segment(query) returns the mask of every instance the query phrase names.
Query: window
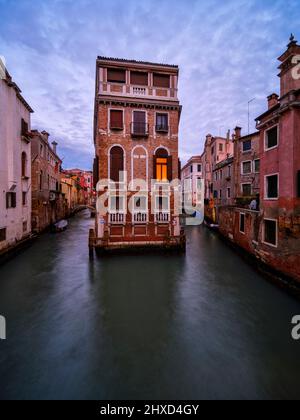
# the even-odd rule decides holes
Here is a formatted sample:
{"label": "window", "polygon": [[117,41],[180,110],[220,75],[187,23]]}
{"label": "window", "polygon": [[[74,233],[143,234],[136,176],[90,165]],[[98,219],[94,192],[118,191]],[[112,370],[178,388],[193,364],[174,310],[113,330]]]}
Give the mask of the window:
{"label": "window", "polygon": [[39,187],[39,188],[42,192],[43,188],[43,171],[40,171]]}
{"label": "window", "polygon": [[6,195],[6,208],[8,209],[12,208],[16,208],[16,193],[14,192],[7,192]]}
{"label": "window", "polygon": [[134,71],[130,72],[130,83],[133,85],[143,86],[147,86],[148,84],[148,73],[144,72],[137,72]]}
{"label": "window", "polygon": [[219,144],[219,151],[222,152],[223,152],[223,144]]}
{"label": "window", "polygon": [[170,88],[170,77],[169,75],[161,74],[154,74],[153,77],[153,83],[154,87],[165,88]]}
{"label": "window", "polygon": [[254,159],[254,171],[255,173],[259,173],[260,171],[260,159],[256,159],[255,161]]}
{"label": "window", "polygon": [[27,194],[26,192],[22,192],[22,205],[25,206],[27,205]]}
{"label": "window", "polygon": [[245,232],[245,215],[244,213],[240,213],[240,232],[244,234]]}
{"label": "window", "polygon": [[23,222],[23,233],[26,233],[27,231],[27,222],[25,222],[27,221]]}
{"label": "window", "polygon": [[231,197],[231,188],[227,188],[227,198],[230,199]]}
{"label": "window", "polygon": [[193,165],[191,165],[190,168],[190,173],[193,173]]}
{"label": "window", "polygon": [[125,213],[125,201],[123,196],[119,196],[115,195],[117,196],[110,196],[110,206],[109,208],[110,212],[116,212]]}
{"label": "window", "polygon": [[110,128],[113,130],[123,130],[123,111],[121,110],[111,110],[110,113]]}
{"label": "window", "polygon": [[153,175],[154,179],[155,179],[160,182],[172,181],[173,178],[172,173],[172,157],[168,156],[168,152],[164,149],[159,149],[154,157],[154,166]]}
{"label": "window", "polygon": [[218,172],[215,172],[215,180],[218,181]]}
{"label": "window", "polygon": [[244,141],[242,146],[243,150],[243,152],[246,152],[251,151],[252,145],[252,144],[251,140],[248,140]]}
{"label": "window", "polygon": [[134,111],[133,114],[132,133],[132,135],[137,136],[146,136],[148,133],[148,127],[146,123],[146,112],[142,111]]}
{"label": "window", "polygon": [[218,191],[215,190],[213,193],[214,199],[217,199],[218,197]]}
{"label": "window", "polygon": [[266,131],[265,140],[265,146],[266,150],[269,150],[274,148],[278,146],[278,125],[276,125],[276,126]]}
{"label": "window", "polygon": [[300,170],[298,170],[297,173],[297,198],[300,198]]}
{"label": "window", "polygon": [[228,169],[228,177],[231,177],[231,166],[229,166]]}
{"label": "window", "polygon": [[197,170],[200,174],[202,171],[202,165],[200,164],[199,165],[198,163]]}
{"label": "window", "polygon": [[143,211],[143,212],[147,211],[147,198],[146,196],[142,196],[140,197],[134,197],[134,210],[137,211]]}
{"label": "window", "polygon": [[0,231],[0,242],[2,242],[6,240],[6,228],[1,228]]}
{"label": "window", "polygon": [[170,210],[169,202],[169,198],[166,196],[156,196],[155,204],[156,208],[155,209],[156,211],[165,212],[169,212]]}
{"label": "window", "polygon": [[110,179],[115,182],[121,182],[120,172],[124,172],[124,153],[122,148],[118,146],[116,146],[111,149],[110,154]]}
{"label": "window", "polygon": [[277,175],[269,175],[271,176],[266,176],[266,183],[265,187],[266,199],[278,199],[279,181],[279,176]]}
{"label": "window", "polygon": [[113,83],[125,83],[126,81],[126,71],[121,69],[107,69],[107,81]]}
{"label": "window", "polygon": [[26,177],[27,173],[27,156],[25,152],[23,152],[21,158],[21,165],[22,177]]}
{"label": "window", "polygon": [[252,189],[251,184],[242,184],[242,193],[244,197],[248,197],[252,195]]}
{"label": "window", "polygon": [[29,127],[28,129],[28,124],[23,118],[21,121],[21,135],[25,137],[29,136],[28,135]]}
{"label": "window", "polygon": [[250,161],[244,161],[246,162],[242,162],[242,174],[244,175],[253,173],[252,172],[252,162]]}
{"label": "window", "polygon": [[222,199],[222,190],[220,190],[219,193],[219,198]]}
{"label": "window", "polygon": [[164,114],[160,113],[158,114],[156,114],[156,131],[159,132],[167,132],[169,131],[168,122],[168,114]]}
{"label": "window", "polygon": [[263,242],[269,245],[277,247],[277,241],[278,231],[277,233],[278,227],[277,222],[278,221],[274,220],[265,219],[264,221],[263,238]]}

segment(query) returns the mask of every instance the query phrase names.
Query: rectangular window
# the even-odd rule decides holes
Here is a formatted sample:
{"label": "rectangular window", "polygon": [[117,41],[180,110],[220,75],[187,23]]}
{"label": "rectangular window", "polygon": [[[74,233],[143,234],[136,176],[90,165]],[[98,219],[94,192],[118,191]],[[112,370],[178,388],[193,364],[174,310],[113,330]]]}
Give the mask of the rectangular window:
{"label": "rectangular window", "polygon": [[215,190],[213,194],[214,195],[214,199],[217,199],[218,197],[218,191]]}
{"label": "rectangular window", "polygon": [[168,120],[168,114],[164,114],[160,113],[158,114],[156,114],[156,131],[159,132],[167,132],[169,131]]}
{"label": "rectangular window", "polygon": [[27,205],[27,194],[26,192],[22,192],[22,205],[25,206]]}
{"label": "rectangular window", "polygon": [[266,150],[269,150],[277,147],[278,145],[278,126],[276,126],[266,131],[265,138],[265,146]]}
{"label": "rectangular window", "polygon": [[219,198],[222,199],[222,190],[220,190],[219,193]]}
{"label": "rectangular window", "polygon": [[300,198],[300,170],[298,170],[297,173],[297,198]]}
{"label": "rectangular window", "polygon": [[157,158],[156,161],[156,179],[159,181],[166,182],[168,179],[168,159],[166,158]]}
{"label": "rectangular window", "polygon": [[125,213],[125,201],[123,196],[111,196],[110,199],[110,212],[114,213],[116,212]]}
{"label": "rectangular window", "polygon": [[240,213],[240,231],[241,233],[245,233],[245,215],[244,213]]}
{"label": "rectangular window", "polygon": [[231,188],[228,188],[227,191],[227,198],[230,199],[231,197]]}
{"label": "rectangular window", "polygon": [[263,242],[269,245],[271,245],[277,247],[277,238],[278,234],[277,229],[278,229],[277,222],[278,221],[274,220],[265,219],[264,221],[263,238]]}
{"label": "rectangular window", "polygon": [[218,172],[215,172],[215,180],[218,181]]}
{"label": "rectangular window", "polygon": [[202,171],[202,165],[200,164],[198,164],[197,169],[200,174]]}
{"label": "rectangular window", "polygon": [[143,111],[134,111],[133,114],[132,133],[133,135],[140,136],[145,136],[148,132],[146,121],[146,113]]}
{"label": "rectangular window", "polygon": [[111,110],[110,113],[110,128],[114,130],[123,130],[123,111],[121,110]]}
{"label": "rectangular window", "polygon": [[222,152],[223,152],[223,144],[219,144],[219,151]]}
{"label": "rectangular window", "polygon": [[255,173],[259,173],[260,171],[260,159],[256,159],[255,161],[254,159],[254,171]]}
{"label": "rectangular window", "polygon": [[155,205],[155,210],[158,211],[168,212],[170,211],[169,204],[169,198],[166,196],[156,196]]}
{"label": "rectangular window", "polygon": [[252,195],[252,188],[251,184],[242,184],[242,193],[244,197],[248,197]]}
{"label": "rectangular window", "polygon": [[22,117],[21,124],[21,135],[25,137],[29,136],[28,135],[29,127],[28,129],[28,124]]}
{"label": "rectangular window", "polygon": [[279,176],[277,175],[269,175],[271,176],[266,176],[266,186],[265,184],[266,192],[266,199],[278,199],[279,191]]}
{"label": "rectangular window", "polygon": [[246,162],[242,162],[242,174],[244,175],[253,173],[252,172],[252,162],[250,161],[244,161]]}
{"label": "rectangular window", "polygon": [[193,165],[191,165],[190,168],[190,173],[193,173]]}
{"label": "rectangular window", "polygon": [[7,192],[6,195],[6,208],[8,209],[12,208],[16,208],[16,193],[14,192]]}
{"label": "rectangular window", "polygon": [[155,73],[153,76],[153,83],[154,87],[165,88],[170,88],[170,75],[160,74]]}
{"label": "rectangular window", "polygon": [[130,83],[133,85],[144,86],[148,86],[148,73],[144,72],[131,71],[130,74]]}
{"label": "rectangular window", "polygon": [[0,231],[0,242],[2,242],[6,240],[6,228],[1,228]]}
{"label": "rectangular window", "polygon": [[107,69],[107,81],[113,83],[125,83],[126,81],[126,71],[121,69]]}
{"label": "rectangular window", "polygon": [[251,151],[252,145],[252,144],[251,140],[246,140],[248,141],[244,141],[242,145],[243,152],[246,152]]}

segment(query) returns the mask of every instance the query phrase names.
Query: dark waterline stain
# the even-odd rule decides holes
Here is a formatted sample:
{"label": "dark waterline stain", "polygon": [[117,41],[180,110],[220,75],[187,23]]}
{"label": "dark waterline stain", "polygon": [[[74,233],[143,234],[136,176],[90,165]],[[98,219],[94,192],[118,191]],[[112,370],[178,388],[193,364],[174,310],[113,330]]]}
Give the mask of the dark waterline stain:
{"label": "dark waterline stain", "polygon": [[201,227],[189,228],[187,232],[187,252],[185,256],[144,255],[112,257],[88,261],[88,229],[92,222],[88,213],[82,213],[72,220],[69,230],[60,235],[45,234],[29,249],[0,269],[0,314],[5,316],[7,321],[7,341],[0,341],[0,399],[263,399],[300,399],[300,342],[291,340],[291,318],[300,312],[300,303],[267,282],[219,239],[215,234]]}

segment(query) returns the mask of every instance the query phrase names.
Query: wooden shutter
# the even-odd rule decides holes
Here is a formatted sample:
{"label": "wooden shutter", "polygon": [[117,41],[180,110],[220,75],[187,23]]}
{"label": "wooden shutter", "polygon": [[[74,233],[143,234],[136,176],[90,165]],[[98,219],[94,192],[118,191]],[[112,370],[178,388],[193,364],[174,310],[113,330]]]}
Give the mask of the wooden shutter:
{"label": "wooden shutter", "polygon": [[147,86],[148,84],[148,73],[142,72],[131,72],[130,75],[130,83],[133,85]]}
{"label": "wooden shutter", "polygon": [[153,77],[153,83],[154,87],[166,88],[170,88],[170,77],[169,75],[161,74],[154,74]]}
{"label": "wooden shutter", "polygon": [[300,198],[300,170],[298,170],[297,175],[297,197]]}
{"label": "wooden shutter", "polygon": [[122,69],[107,69],[107,81],[110,82],[121,83],[125,83],[126,81],[126,71]]}
{"label": "wooden shutter", "polygon": [[172,156],[168,156],[167,161],[167,177],[169,182],[171,182],[173,179],[173,173],[172,168],[173,170],[173,163]]}
{"label": "wooden shutter", "polygon": [[119,182],[120,180],[120,174],[124,169],[124,165],[123,156],[124,156],[122,148],[116,146],[111,150],[110,161],[110,176],[111,180],[115,182]]}
{"label": "wooden shutter", "polygon": [[157,162],[157,158],[154,154],[153,159],[153,179],[156,180],[157,178],[157,167],[156,169]]}
{"label": "wooden shutter", "polygon": [[23,118],[21,121],[21,135],[25,137],[28,135],[28,124]]}
{"label": "wooden shutter", "polygon": [[123,111],[119,110],[111,110],[110,113],[110,128],[115,129],[123,129]]}

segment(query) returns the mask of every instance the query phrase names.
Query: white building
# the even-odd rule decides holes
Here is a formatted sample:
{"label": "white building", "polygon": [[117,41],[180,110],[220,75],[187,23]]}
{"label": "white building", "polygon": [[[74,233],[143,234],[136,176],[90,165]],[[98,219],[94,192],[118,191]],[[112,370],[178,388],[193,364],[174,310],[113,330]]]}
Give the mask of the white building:
{"label": "white building", "polygon": [[[182,188],[183,194],[187,194],[189,197],[189,199],[194,206],[197,202],[197,193],[199,193],[199,180],[203,180],[203,174],[202,161],[201,156],[192,156],[186,164],[181,171],[181,176]],[[192,194],[192,197],[189,196]]]}
{"label": "white building", "polygon": [[0,252],[13,246],[30,235],[31,231],[31,147],[29,134],[30,130],[30,118],[33,111],[21,95],[21,91],[1,63],[4,70],[0,76]]}

